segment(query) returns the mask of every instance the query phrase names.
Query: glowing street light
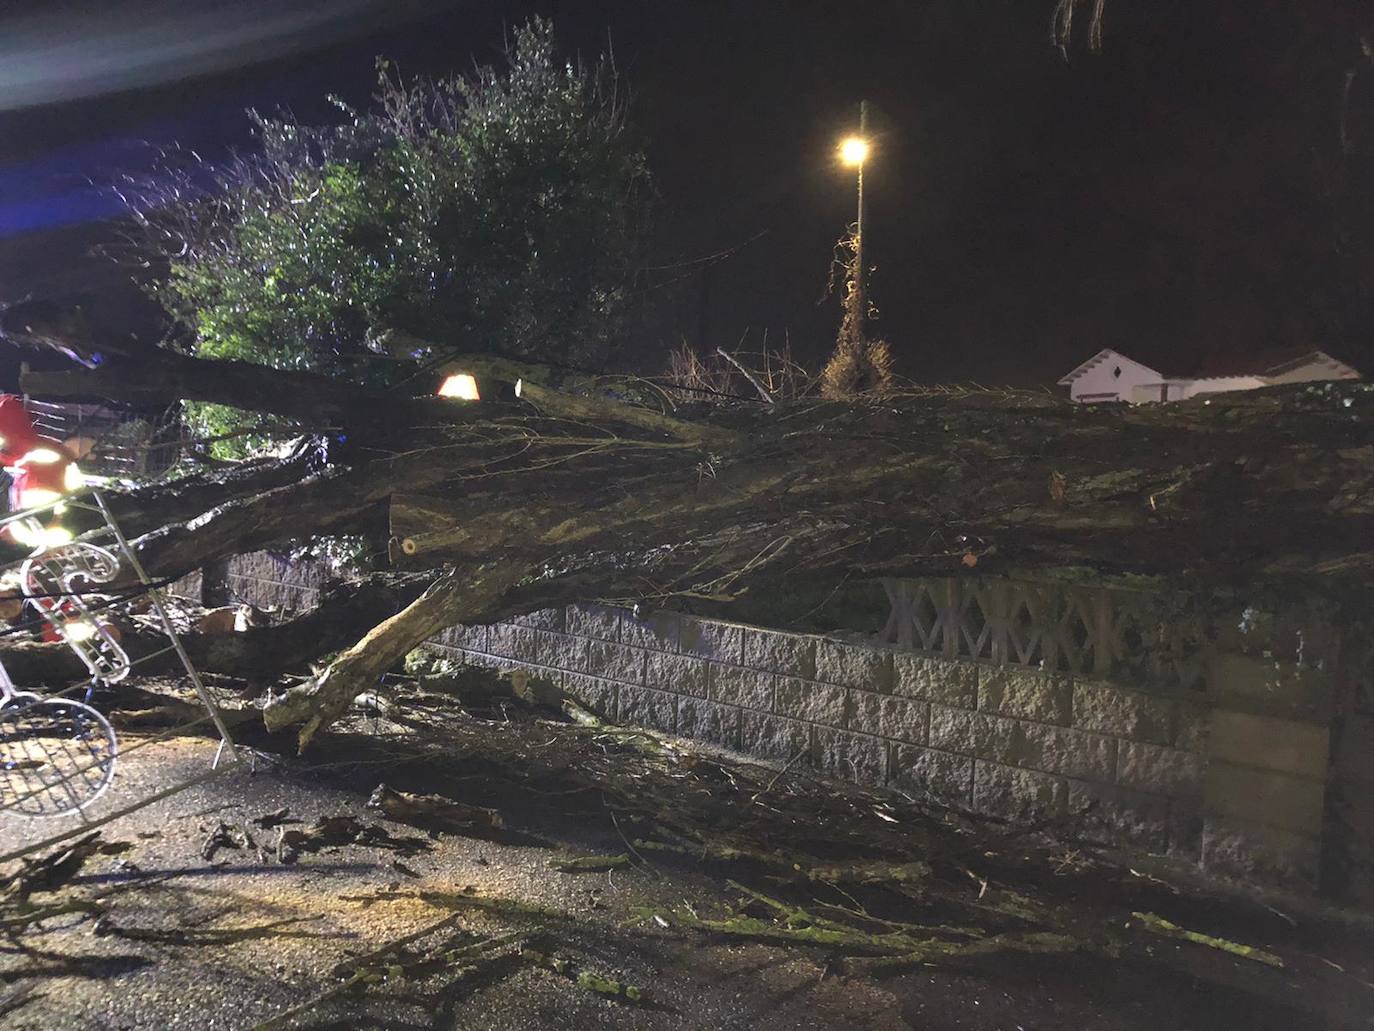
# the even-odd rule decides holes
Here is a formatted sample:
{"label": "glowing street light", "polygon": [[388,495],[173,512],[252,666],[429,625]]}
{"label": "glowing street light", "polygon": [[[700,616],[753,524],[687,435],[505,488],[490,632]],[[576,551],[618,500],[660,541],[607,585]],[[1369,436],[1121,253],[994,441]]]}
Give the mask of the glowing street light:
{"label": "glowing street light", "polygon": [[840,146],[840,158],[845,165],[852,167],[862,167],[869,153],[870,146],[867,140],[861,137],[853,136],[843,140]]}

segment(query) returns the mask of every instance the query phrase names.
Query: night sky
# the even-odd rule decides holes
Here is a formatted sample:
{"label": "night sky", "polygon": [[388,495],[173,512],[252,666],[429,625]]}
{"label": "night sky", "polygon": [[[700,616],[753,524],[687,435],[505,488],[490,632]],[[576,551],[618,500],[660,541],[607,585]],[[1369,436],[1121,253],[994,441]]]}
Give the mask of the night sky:
{"label": "night sky", "polygon": [[632,349],[648,369],[681,340],[731,347],[789,340],[798,356],[817,363],[832,343],[839,303],[821,300],[835,241],[853,215],[853,175],[836,164],[834,148],[868,98],[876,148],[868,170],[873,297],[902,373],[920,380],[1047,384],[1105,345],[1174,371],[1195,361],[1291,346],[1322,347],[1358,362],[1374,353],[1342,307],[1335,230],[1346,171],[1338,154],[1342,86],[1359,59],[1358,30],[1372,4],[1323,0],[1109,0],[1103,53],[1072,50],[1067,61],[1049,42],[1050,0],[886,0],[872,3],[762,0],[391,3],[363,1],[144,2],[10,4],[0,18],[0,299],[81,300],[105,332],[156,331],[124,271],[87,255],[119,208],[104,186],[147,165],[151,145],[177,141],[213,158],[248,141],[243,108],[288,106],[304,119],[331,118],[326,92],[362,104],[372,89],[374,56],[391,56],[405,73],[441,74],[497,59],[506,30],[534,12],[550,14],[569,52],[594,55],[612,43],[663,199],[652,274]]}

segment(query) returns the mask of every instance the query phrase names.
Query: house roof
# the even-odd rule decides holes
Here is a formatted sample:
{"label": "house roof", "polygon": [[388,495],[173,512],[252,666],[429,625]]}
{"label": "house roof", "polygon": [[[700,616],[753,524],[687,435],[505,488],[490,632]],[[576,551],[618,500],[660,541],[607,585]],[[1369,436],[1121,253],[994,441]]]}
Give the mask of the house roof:
{"label": "house roof", "polygon": [[1161,380],[1185,380],[1250,376],[1259,377],[1275,376],[1310,363],[1320,362],[1337,364],[1360,376],[1359,370],[1322,350],[1306,348],[1255,350],[1244,353],[1217,354],[1203,355],[1185,366],[1171,368],[1167,374],[1109,348],[1104,348],[1076,367],[1057,382],[1061,385],[1069,385],[1095,367],[1110,360],[1125,360],[1159,375]]}
{"label": "house roof", "polygon": [[1095,367],[1109,360],[1126,361],[1145,369],[1154,373],[1154,369],[1109,348],[1104,348],[1076,367],[1058,381],[1058,385],[1069,385],[1077,379]]}
{"label": "house roof", "polygon": [[1198,379],[1251,376],[1261,377],[1275,376],[1310,363],[1335,363],[1358,373],[1355,369],[1324,351],[1310,348],[1287,348],[1254,350],[1244,353],[1202,355],[1182,368],[1171,370],[1170,378]]}

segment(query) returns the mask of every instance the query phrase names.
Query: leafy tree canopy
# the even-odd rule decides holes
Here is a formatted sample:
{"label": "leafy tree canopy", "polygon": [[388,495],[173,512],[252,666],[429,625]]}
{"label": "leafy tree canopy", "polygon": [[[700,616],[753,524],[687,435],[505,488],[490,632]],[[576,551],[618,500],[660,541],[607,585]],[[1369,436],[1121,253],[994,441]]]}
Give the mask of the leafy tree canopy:
{"label": "leafy tree canopy", "polygon": [[[159,185],[162,197],[133,204],[149,243],[170,268],[158,297],[193,333],[202,356],[248,359],[281,368],[309,368],[377,386],[405,378],[427,354],[389,352],[379,332],[391,328],[457,350],[487,350],[557,362],[603,365],[618,349],[651,204],[653,190],[643,154],[628,126],[613,71],[604,59],[589,67],[559,61],[550,22],[537,19],[516,32],[504,66],[437,80],[404,82],[385,61],[379,62],[379,89],[372,108],[361,112],[335,100],[348,117],[341,126],[306,126],[289,116],[255,115],[256,152],[218,170],[198,165]],[[220,410],[201,409],[207,430],[233,430],[235,419]]]}

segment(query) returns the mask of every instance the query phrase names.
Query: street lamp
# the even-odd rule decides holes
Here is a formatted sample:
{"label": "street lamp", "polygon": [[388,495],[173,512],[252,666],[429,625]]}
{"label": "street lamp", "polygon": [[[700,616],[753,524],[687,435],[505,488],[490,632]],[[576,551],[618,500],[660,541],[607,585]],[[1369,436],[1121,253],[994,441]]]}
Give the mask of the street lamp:
{"label": "street lamp", "polygon": [[841,160],[848,166],[861,168],[869,152],[869,145],[866,139],[856,136],[847,138],[841,143],[840,152]]}
{"label": "street lamp", "polygon": [[867,103],[865,99],[860,106],[860,121],[858,135],[845,138],[840,144],[839,155],[844,165],[857,168],[857,216],[854,240],[854,300],[859,338],[863,337],[863,321],[866,314],[866,300],[864,290],[864,270],[863,247],[865,226],[863,169],[871,149],[867,131]]}

